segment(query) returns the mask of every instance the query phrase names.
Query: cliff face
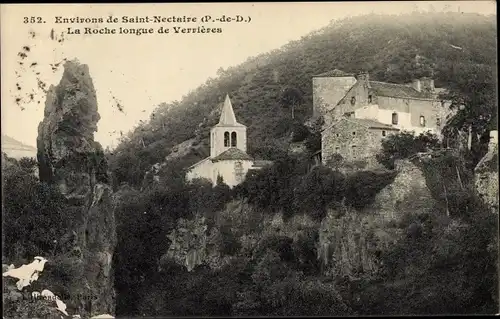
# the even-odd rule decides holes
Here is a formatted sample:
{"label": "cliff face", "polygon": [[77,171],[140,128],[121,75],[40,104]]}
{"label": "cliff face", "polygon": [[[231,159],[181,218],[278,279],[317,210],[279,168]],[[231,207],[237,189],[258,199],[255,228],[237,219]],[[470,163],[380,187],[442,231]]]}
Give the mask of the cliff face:
{"label": "cliff face", "polygon": [[478,164],[475,169],[475,186],[478,193],[485,203],[490,206],[493,212],[498,214],[499,195],[498,182],[499,175],[498,174],[498,145],[496,141],[497,137],[497,130],[491,133],[491,139],[488,152]]}
{"label": "cliff face", "polygon": [[399,238],[401,230],[389,224],[383,214],[371,212],[367,214],[358,212],[352,209],[345,208],[341,217],[338,211],[330,210],[327,215],[322,221],[319,232],[319,239],[317,245],[317,250],[318,258],[321,262],[323,273],[333,277],[339,276],[353,278],[376,275],[379,270],[381,265],[379,259],[380,254],[387,249]]}
{"label": "cliff face", "polygon": [[84,295],[88,298],[77,298],[68,305],[83,316],[107,313],[114,313],[115,303],[111,262],[116,243],[116,229],[111,187],[108,183],[107,165],[101,145],[93,140],[99,118],[95,90],[87,66],[75,61],[65,63],[62,79],[58,85],[49,89],[46,102],[43,121],[39,124],[37,143],[40,180],[48,183],[57,185],[66,198],[69,207],[67,213],[71,215],[74,221],[66,235],[59,240],[53,264],[63,265],[69,273],[68,279],[64,283],[71,295]]}
{"label": "cliff face", "polygon": [[427,185],[425,176],[421,168],[414,164],[409,160],[400,160],[395,163],[396,169],[398,173],[393,182],[381,190],[377,195],[372,208],[380,213],[384,218],[389,220],[401,217],[404,212],[425,212],[432,208],[435,202]]}
{"label": "cliff face", "polygon": [[269,236],[285,236],[297,240],[301,234],[310,229],[317,229],[319,225],[304,215],[297,215],[286,221],[284,221],[281,213],[269,215],[243,201],[232,201],[226,205],[225,209],[217,213],[216,219],[212,223],[212,228],[207,225],[211,223],[203,217],[198,216],[190,220],[180,219],[176,227],[168,237],[171,242],[169,249],[161,259],[170,259],[184,266],[190,271],[198,265],[206,264],[213,269],[219,269],[230,262],[234,256],[251,255],[261,240]]}
{"label": "cliff face", "polygon": [[219,268],[224,265],[230,260],[230,256],[224,256],[222,253],[222,237],[218,227],[213,227],[209,231],[205,218],[198,216],[191,220],[179,219],[177,226],[168,237],[171,242],[168,252],[162,257],[174,260],[177,263],[183,265],[190,271],[199,265],[206,264],[215,269]]}

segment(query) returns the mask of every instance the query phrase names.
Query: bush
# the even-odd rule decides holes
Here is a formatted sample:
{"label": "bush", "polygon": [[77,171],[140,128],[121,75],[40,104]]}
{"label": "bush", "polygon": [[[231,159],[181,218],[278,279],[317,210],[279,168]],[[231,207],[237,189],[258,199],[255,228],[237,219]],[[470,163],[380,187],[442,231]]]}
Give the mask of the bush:
{"label": "bush", "polygon": [[333,171],[327,167],[323,166],[318,166],[306,175],[302,176],[298,184],[295,188],[294,197],[294,201],[295,211],[299,212],[303,212],[309,215],[315,220],[320,221],[326,214],[326,210],[329,205],[334,202],[340,202],[344,196],[345,186],[345,178],[343,174]]}
{"label": "bush", "polygon": [[381,190],[392,182],[397,174],[397,172],[386,172],[380,173],[369,171],[360,171],[347,176],[345,192],[345,203],[357,209],[361,209],[373,203],[375,197]]}
{"label": "bush", "polygon": [[298,123],[294,124],[293,129],[292,142],[301,142],[307,139],[311,133],[310,133],[309,129],[303,124]]}
{"label": "bush", "polygon": [[[30,165],[24,169],[14,165],[3,170],[4,190],[3,212],[4,220],[4,231],[2,235],[5,247],[4,256],[14,260],[40,255],[51,255],[55,248],[55,241],[60,239],[71,224],[73,216],[68,213],[66,200],[58,188],[39,181],[32,173]],[[22,247],[22,251],[16,251],[16,247]]]}
{"label": "bush", "polygon": [[238,239],[231,231],[231,230],[230,226],[223,225],[220,230],[221,231],[222,239],[222,253],[226,255],[234,256],[241,248],[241,244]]}
{"label": "bush", "polygon": [[382,140],[382,149],[380,153],[376,155],[377,160],[386,167],[390,169],[394,169],[394,164],[395,160],[408,158],[420,152],[425,152],[431,149],[437,148],[439,145],[439,139],[431,133],[423,133],[417,136],[410,132],[402,132],[399,134],[391,135]]}

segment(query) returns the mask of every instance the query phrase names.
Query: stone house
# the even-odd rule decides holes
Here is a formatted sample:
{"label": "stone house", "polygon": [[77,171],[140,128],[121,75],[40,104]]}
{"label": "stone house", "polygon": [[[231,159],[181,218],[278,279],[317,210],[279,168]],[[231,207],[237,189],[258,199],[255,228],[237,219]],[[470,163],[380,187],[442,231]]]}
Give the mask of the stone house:
{"label": "stone house", "polygon": [[392,126],[368,119],[349,118],[344,117],[322,130],[322,150],[321,159],[323,164],[330,166],[335,159],[336,155],[340,155],[344,161],[351,162],[366,162],[366,165],[372,167],[377,165],[375,155],[380,151],[382,139],[392,134],[397,134],[400,130]]}
{"label": "stone house", "polygon": [[189,167],[186,176],[187,180],[192,180],[198,178],[204,178],[210,180],[215,187],[219,176],[229,187],[233,187],[243,181],[248,171],[254,169],[259,169],[269,164],[269,161],[261,160],[254,160],[251,156],[246,153],[247,149],[247,140],[246,131],[247,127],[237,121],[234,112],[229,96],[227,94],[223,105],[219,121],[210,131],[210,156],[200,161]]}
{"label": "stone house", "polygon": [[[357,151],[361,146],[363,150],[355,152],[356,160],[360,157],[367,158],[374,155],[375,150],[379,149],[383,130],[385,135],[399,131],[412,131],[416,134],[427,132],[435,133],[440,138],[442,129],[446,121],[454,114],[449,109],[450,102],[441,99],[439,94],[445,90],[434,87],[434,80],[427,78],[416,79],[407,84],[397,84],[369,80],[369,73],[362,73],[357,75],[347,74],[337,69],[329,72],[313,77],[313,117],[323,117],[325,123],[322,135],[322,163],[325,164],[338,146],[347,159],[353,159],[345,149],[353,142]],[[378,145],[360,146],[361,141],[354,141],[354,135],[347,139],[341,137],[340,128],[353,132],[355,123],[366,128],[365,132],[371,132],[365,138]],[[341,120],[338,125],[332,125]],[[345,118],[351,121],[342,120]],[[342,145],[338,143],[348,143]]]}

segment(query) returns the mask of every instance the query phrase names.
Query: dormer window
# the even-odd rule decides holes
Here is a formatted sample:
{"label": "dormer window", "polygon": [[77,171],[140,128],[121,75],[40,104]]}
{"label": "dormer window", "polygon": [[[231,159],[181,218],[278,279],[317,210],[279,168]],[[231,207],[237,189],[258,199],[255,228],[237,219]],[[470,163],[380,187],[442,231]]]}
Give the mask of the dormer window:
{"label": "dormer window", "polygon": [[425,123],[425,118],[424,116],[420,116],[420,126],[425,127],[426,121]]}
{"label": "dormer window", "polygon": [[372,103],[372,95],[368,95],[368,103]]}
{"label": "dormer window", "polygon": [[356,98],[353,96],[351,99],[351,105],[354,106],[356,102]]}
{"label": "dormer window", "polygon": [[398,115],[395,111],[393,114],[392,112],[392,123],[393,125],[397,125],[398,123]]}

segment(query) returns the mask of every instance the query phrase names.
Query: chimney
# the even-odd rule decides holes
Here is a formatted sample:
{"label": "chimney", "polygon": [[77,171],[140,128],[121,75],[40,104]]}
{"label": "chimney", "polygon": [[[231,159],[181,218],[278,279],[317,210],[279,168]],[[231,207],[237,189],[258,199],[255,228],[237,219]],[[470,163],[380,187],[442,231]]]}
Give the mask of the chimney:
{"label": "chimney", "polygon": [[434,93],[435,91],[434,80],[429,78],[423,78],[420,80],[421,84],[421,90],[428,93]]}
{"label": "chimney", "polygon": [[412,87],[419,92],[421,91],[421,83],[419,79],[415,79],[413,80],[412,81]]}

